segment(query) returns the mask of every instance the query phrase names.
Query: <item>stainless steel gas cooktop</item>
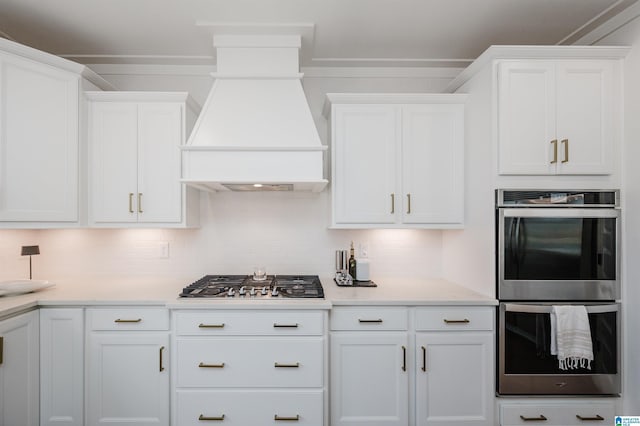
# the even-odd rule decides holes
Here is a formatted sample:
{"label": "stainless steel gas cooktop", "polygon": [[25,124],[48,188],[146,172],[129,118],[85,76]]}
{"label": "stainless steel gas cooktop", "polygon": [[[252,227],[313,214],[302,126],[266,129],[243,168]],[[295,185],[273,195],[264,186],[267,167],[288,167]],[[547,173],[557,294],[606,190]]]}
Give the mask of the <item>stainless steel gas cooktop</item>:
{"label": "stainless steel gas cooktop", "polygon": [[267,275],[263,280],[257,280],[251,275],[207,275],[183,289],[179,297],[206,298],[244,298],[249,299],[280,298],[324,298],[324,292],[318,276],[310,275]]}

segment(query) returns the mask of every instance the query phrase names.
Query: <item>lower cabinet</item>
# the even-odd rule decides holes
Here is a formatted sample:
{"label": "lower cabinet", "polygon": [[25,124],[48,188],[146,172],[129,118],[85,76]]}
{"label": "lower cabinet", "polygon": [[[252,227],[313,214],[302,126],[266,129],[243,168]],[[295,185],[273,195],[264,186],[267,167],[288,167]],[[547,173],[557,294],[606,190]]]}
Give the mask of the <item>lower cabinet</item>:
{"label": "lower cabinet", "polygon": [[289,424],[312,426],[327,425],[325,413],[325,353],[326,349],[325,330],[326,315],[323,311],[265,310],[231,310],[173,311],[175,370],[173,424],[177,426],[220,424],[239,426]]}
{"label": "lower cabinet", "polygon": [[40,310],[40,426],[84,426],[84,308],[46,308]]}
{"label": "lower cabinet", "polygon": [[370,425],[389,426],[406,425],[429,426],[489,426],[494,424],[494,359],[493,352],[494,307],[478,307],[452,306],[444,307],[334,307],[331,314],[331,386],[331,425]]}
{"label": "lower cabinet", "polygon": [[504,403],[500,403],[500,426],[526,425],[534,423],[557,426],[592,425],[596,424],[607,425],[615,425],[616,399],[605,400],[601,399],[595,400],[584,400],[573,402],[565,400],[533,400],[529,399]]}
{"label": "lower cabinet", "polygon": [[168,331],[169,319],[166,309],[129,308],[125,309],[87,309],[88,351],[86,355],[87,381],[86,399],[88,425],[169,425],[169,336]]}
{"label": "lower cabinet", "polygon": [[408,373],[406,363],[406,353],[408,346],[408,336],[406,332],[379,332],[364,331],[360,332],[336,332],[331,334],[331,392],[331,426],[348,425],[408,425],[408,404],[409,398]]}
{"label": "lower cabinet", "polygon": [[37,426],[39,422],[39,365],[38,340],[39,330],[38,311],[32,311],[0,321],[0,426]]}

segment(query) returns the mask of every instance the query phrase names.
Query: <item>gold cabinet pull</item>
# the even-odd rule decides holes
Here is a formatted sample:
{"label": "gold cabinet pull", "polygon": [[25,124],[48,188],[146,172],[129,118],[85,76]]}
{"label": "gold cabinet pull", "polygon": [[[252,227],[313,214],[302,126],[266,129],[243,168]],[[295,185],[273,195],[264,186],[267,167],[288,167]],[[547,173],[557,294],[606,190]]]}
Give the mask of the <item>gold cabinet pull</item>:
{"label": "gold cabinet pull", "polygon": [[204,362],[200,362],[198,366],[200,368],[220,368],[220,369],[225,367],[225,363],[217,364],[205,364]]}
{"label": "gold cabinet pull", "polygon": [[358,322],[361,323],[383,323],[383,320],[381,319],[358,319]]}
{"label": "gold cabinet pull", "polygon": [[458,320],[454,320],[444,319],[444,323],[449,324],[466,324],[470,323],[470,320],[465,318],[465,319]]}
{"label": "gold cabinet pull", "polygon": [[163,346],[161,346],[159,350],[159,371],[162,372],[166,369],[164,367],[163,364],[163,354],[165,347]]}
{"label": "gold cabinet pull", "polygon": [[553,146],[553,160],[549,163],[553,164],[557,163],[558,155],[558,149],[557,145],[558,141],[559,140],[555,139],[550,142]]}
{"label": "gold cabinet pull", "polygon": [[409,192],[407,195],[407,214],[411,214],[411,195]]}
{"label": "gold cabinet pull", "polygon": [[225,323],[215,324],[208,324],[200,323],[198,327],[201,328],[223,328],[225,327]]}
{"label": "gold cabinet pull", "polygon": [[201,413],[198,419],[200,421],[224,421],[225,417],[224,413],[220,416],[212,417],[205,416],[202,414]]}
{"label": "gold cabinet pull", "polygon": [[394,214],[395,212],[395,195],[393,192],[391,195],[390,193],[391,199],[391,214]]}
{"label": "gold cabinet pull", "polygon": [[299,326],[299,324],[298,323],[292,324],[284,324],[274,323],[273,326],[275,328],[298,328]]}
{"label": "gold cabinet pull", "polygon": [[133,319],[121,319],[119,318],[113,321],[116,323],[139,323],[143,320],[141,318]]}
{"label": "gold cabinet pull", "polygon": [[142,193],[138,193],[138,213],[143,213],[142,204]]}
{"label": "gold cabinet pull", "polygon": [[129,193],[129,213],[134,213],[133,206],[133,199],[134,193]]}
{"label": "gold cabinet pull", "polygon": [[597,414],[594,416],[590,416],[584,417],[578,414],[575,417],[582,421],[604,421],[605,419],[601,416]]}
{"label": "gold cabinet pull", "polygon": [[425,346],[421,346],[423,358],[422,368],[421,368],[423,372],[426,372],[426,348]]}
{"label": "gold cabinet pull", "polygon": [[547,421],[547,418],[543,415],[542,414],[538,416],[540,417],[526,417],[522,415],[520,415],[521,420],[526,421]]}
{"label": "gold cabinet pull", "polygon": [[297,362],[294,364],[283,364],[276,362],[274,364],[275,369],[276,368],[299,368],[301,363]]}
{"label": "gold cabinet pull", "polygon": [[564,139],[561,141],[561,145],[562,143],[564,147],[564,159],[560,162],[563,163],[567,163],[569,160],[569,143],[568,139]]}
{"label": "gold cabinet pull", "polygon": [[406,371],[406,347],[404,346],[402,346],[403,356],[403,360],[402,371]]}
{"label": "gold cabinet pull", "polygon": [[4,339],[1,335],[0,338],[0,365],[4,364],[3,363],[3,355],[4,343],[3,341]]}
{"label": "gold cabinet pull", "polygon": [[301,416],[297,415],[293,417],[280,416],[277,414],[274,415],[274,420],[277,421],[299,421]]}

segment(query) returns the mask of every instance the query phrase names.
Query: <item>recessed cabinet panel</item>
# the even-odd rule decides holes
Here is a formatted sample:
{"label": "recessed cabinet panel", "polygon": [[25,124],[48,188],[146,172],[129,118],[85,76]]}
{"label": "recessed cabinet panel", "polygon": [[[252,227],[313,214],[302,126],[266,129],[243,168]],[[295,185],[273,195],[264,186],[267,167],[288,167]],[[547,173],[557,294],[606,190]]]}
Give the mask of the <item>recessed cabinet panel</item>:
{"label": "recessed cabinet panel", "polygon": [[129,103],[92,103],[90,109],[91,147],[92,168],[91,170],[92,182],[90,195],[93,201],[92,208],[92,215],[95,222],[136,222],[138,217],[135,204],[137,195],[137,163],[138,159],[137,144],[138,132],[137,105]]}
{"label": "recessed cabinet panel", "polygon": [[551,142],[555,136],[555,84],[554,63],[542,61],[538,62],[504,62],[499,65],[499,174],[548,174],[551,170],[550,160],[553,156]]}
{"label": "recessed cabinet panel", "polygon": [[25,222],[73,222],[78,220],[78,95],[79,79],[77,75],[35,62],[7,55],[0,54],[0,221]]}
{"label": "recessed cabinet panel", "polygon": [[140,104],[138,108],[138,118],[139,122],[138,133],[138,182],[137,207],[139,215],[139,221],[159,223],[164,222],[179,222],[181,218],[181,212],[182,184],[179,179],[181,169],[180,156],[176,154],[178,145],[183,143],[182,106],[178,104]]}
{"label": "recessed cabinet panel", "polygon": [[397,142],[400,135],[399,110],[396,106],[376,105],[366,105],[350,106],[336,106],[336,121],[334,129],[335,147],[335,158],[334,179],[340,184],[335,186],[336,223],[367,223],[388,224],[395,222],[395,209],[400,207],[400,194],[396,194]]}
{"label": "recessed cabinet panel", "polygon": [[409,224],[431,223],[454,224],[463,222],[464,135],[464,105],[412,105],[403,107],[402,122],[403,126],[402,151],[403,196],[402,221]]}

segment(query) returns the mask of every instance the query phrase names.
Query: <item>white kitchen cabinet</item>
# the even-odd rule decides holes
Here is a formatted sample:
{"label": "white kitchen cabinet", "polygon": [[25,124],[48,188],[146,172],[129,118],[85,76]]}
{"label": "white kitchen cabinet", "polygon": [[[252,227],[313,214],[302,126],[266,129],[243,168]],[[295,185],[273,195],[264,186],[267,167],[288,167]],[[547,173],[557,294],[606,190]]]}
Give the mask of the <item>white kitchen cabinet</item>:
{"label": "white kitchen cabinet", "polygon": [[459,425],[493,426],[494,367],[493,344],[494,315],[492,307],[447,306],[443,307],[421,307],[342,306],[331,309],[331,413],[332,425],[405,425],[430,426]]}
{"label": "white kitchen cabinet", "polygon": [[406,307],[333,307],[331,312],[330,359],[331,370],[330,375],[331,426],[350,425],[409,425],[409,377],[411,370],[408,366],[409,347],[408,326],[408,313]]}
{"label": "white kitchen cabinet", "polygon": [[174,403],[172,413],[173,425],[196,425],[205,422],[222,422],[233,425],[276,424],[283,422],[318,426],[327,425],[325,410],[326,365],[325,356],[326,348],[325,331],[326,313],[316,310],[231,310],[215,311],[173,311],[174,337]]}
{"label": "white kitchen cabinet", "polygon": [[570,401],[559,399],[534,400],[530,398],[525,400],[516,400],[504,401],[500,403],[500,426],[528,425],[534,423],[556,426],[567,426],[596,424],[609,425],[615,424],[615,416],[621,412],[617,407],[618,399],[602,399],[594,400],[582,399],[578,401]]}
{"label": "white kitchen cabinet", "polygon": [[83,186],[82,165],[84,161],[81,154],[84,148],[80,137],[82,100],[79,92],[86,87],[94,90],[109,89],[108,83],[84,66],[0,37],[0,227],[17,228],[73,227],[86,222],[85,194]]}
{"label": "white kitchen cabinet", "polygon": [[415,334],[416,426],[442,426],[451,425],[493,426],[494,384],[494,341],[493,334],[494,322],[493,307],[416,307],[414,314]]}
{"label": "white kitchen cabinet", "polygon": [[79,159],[78,110],[80,78],[77,74],[0,51],[0,221],[15,222],[74,222],[78,220],[78,163]]}
{"label": "white kitchen cabinet", "polygon": [[463,224],[464,170],[464,95],[420,95],[328,94],[325,114],[329,115],[330,110],[332,149],[332,199],[333,205],[332,228],[425,228],[459,227]]}
{"label": "white kitchen cabinet", "polygon": [[88,341],[86,359],[87,388],[86,393],[87,423],[93,425],[169,425],[169,405],[170,399],[168,314],[165,309],[136,307],[124,309],[87,309]]}
{"label": "white kitchen cabinet", "polygon": [[191,126],[192,117],[196,115],[196,108],[186,93],[94,92],[86,92],[89,100],[89,173],[90,223],[96,226],[140,226],[184,227],[196,226],[199,212],[198,192],[180,183],[181,165],[179,146],[183,144]]}
{"label": "white kitchen cabinet", "polygon": [[40,426],[84,426],[84,308],[48,308],[40,310]]}
{"label": "white kitchen cabinet", "polygon": [[0,321],[0,426],[39,426],[39,359],[38,340],[39,328],[38,311],[33,311]]}
{"label": "white kitchen cabinet", "polygon": [[608,60],[504,60],[498,64],[498,124],[499,174],[545,175],[550,174],[589,175],[607,174],[612,173],[615,135],[614,106],[614,61]]}

